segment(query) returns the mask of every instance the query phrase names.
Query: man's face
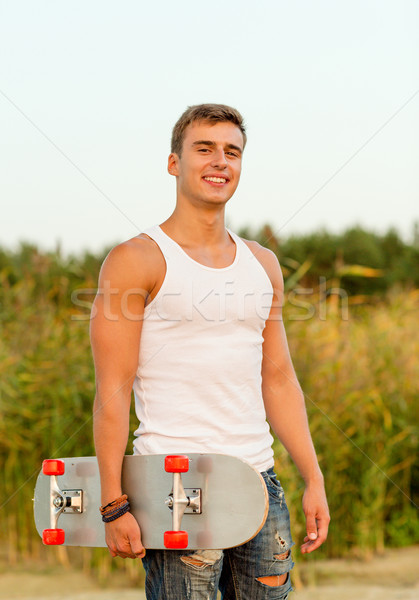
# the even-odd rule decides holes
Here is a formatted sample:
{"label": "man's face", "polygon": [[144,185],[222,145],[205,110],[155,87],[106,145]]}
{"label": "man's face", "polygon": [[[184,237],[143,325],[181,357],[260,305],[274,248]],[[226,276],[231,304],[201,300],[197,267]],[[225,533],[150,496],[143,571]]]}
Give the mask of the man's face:
{"label": "man's face", "polygon": [[203,121],[199,121],[188,126],[185,132],[181,157],[173,153],[169,156],[168,171],[177,177],[177,188],[178,196],[187,199],[195,204],[216,205],[224,205],[235,192],[240,178],[243,147],[243,137],[239,128],[230,122],[224,122],[213,124]]}

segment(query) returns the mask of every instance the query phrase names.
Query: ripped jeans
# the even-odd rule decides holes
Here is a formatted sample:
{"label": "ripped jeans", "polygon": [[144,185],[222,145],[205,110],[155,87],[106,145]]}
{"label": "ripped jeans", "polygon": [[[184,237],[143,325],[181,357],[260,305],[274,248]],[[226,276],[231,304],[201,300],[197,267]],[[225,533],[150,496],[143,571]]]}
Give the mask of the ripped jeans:
{"label": "ripped jeans", "polygon": [[[268,489],[269,501],[269,510],[267,520],[258,535],[245,544],[237,547],[223,550],[147,550],[143,563],[146,573],[145,587],[147,600],[216,600],[219,588],[222,600],[286,600],[292,588],[289,573],[294,565],[290,549],[294,543],[291,538],[289,514],[282,487],[272,468],[262,474]],[[258,580],[266,577],[284,575],[289,574],[282,585],[269,585]]]}

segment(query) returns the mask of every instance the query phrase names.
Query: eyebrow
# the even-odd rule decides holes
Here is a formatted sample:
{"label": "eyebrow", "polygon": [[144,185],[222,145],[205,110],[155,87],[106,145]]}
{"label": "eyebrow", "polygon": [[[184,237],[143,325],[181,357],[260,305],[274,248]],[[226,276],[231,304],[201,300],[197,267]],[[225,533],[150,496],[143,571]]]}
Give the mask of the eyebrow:
{"label": "eyebrow", "polygon": [[[193,142],[192,146],[204,145],[212,147],[213,147],[217,144],[213,141],[207,140],[199,140],[194,142]],[[229,149],[233,149],[239,151],[241,155],[243,151],[240,147],[230,143],[225,146],[225,147]]]}

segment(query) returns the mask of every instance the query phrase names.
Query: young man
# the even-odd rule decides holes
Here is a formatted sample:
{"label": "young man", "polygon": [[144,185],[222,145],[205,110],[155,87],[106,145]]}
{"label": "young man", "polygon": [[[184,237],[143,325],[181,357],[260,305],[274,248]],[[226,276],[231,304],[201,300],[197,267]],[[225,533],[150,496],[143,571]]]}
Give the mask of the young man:
{"label": "young man", "polygon": [[307,530],[301,552],[312,552],[326,540],[329,516],[323,480],[309,431],[303,395],[292,365],[281,316],[283,277],[275,255],[255,242],[243,240],[225,227],[225,205],[235,192],[239,181],[246,136],[241,114],[226,105],[205,104],[188,108],[174,127],[167,171],[176,178],[176,207],[168,220],[113,248],[102,265],[91,321],[91,339],[96,372],[96,394],[94,408],[94,439],[100,468],[103,506],[121,498],[121,466],[127,442],[131,393],[134,389],[139,426],[133,448],[136,454],[206,452],[226,453],[244,458],[263,474],[269,493],[270,507],[267,521],[259,534],[247,544],[230,550],[180,551],[144,551],[139,526],[129,511],[106,525],[106,540],[112,556],[142,558],[146,571],[146,598],[167,600],[215,598],[219,586],[225,600],[239,599],[287,598],[291,588],[289,573],[292,567],[289,516],[281,486],[273,470],[272,439],[266,419],[296,464],[306,484],[303,501]]}

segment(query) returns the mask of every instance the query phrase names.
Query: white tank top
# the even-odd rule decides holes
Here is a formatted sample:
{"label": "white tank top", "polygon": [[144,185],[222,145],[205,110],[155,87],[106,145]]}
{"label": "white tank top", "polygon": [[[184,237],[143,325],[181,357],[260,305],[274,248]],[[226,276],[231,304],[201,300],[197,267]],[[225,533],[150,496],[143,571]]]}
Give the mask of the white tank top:
{"label": "white tank top", "polygon": [[271,307],[273,292],[271,283],[263,267],[248,247],[236,234],[227,229],[236,246],[236,254],[232,264],[224,268],[214,268],[203,265],[193,259],[158,226],[143,231],[158,244],[166,262],[166,274],[161,287],[154,299],[146,306],[140,344],[138,368],[133,386],[136,411],[140,424],[135,433],[134,454],[206,452],[230,454],[245,459],[261,472],[273,466],[272,438],[266,418],[261,389],[262,333]]}

